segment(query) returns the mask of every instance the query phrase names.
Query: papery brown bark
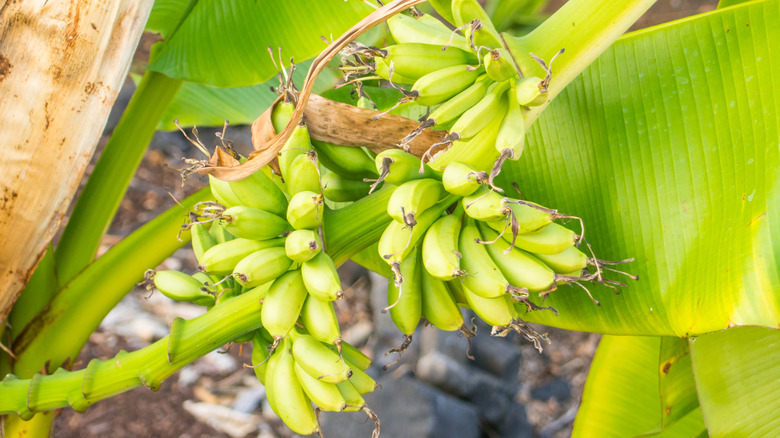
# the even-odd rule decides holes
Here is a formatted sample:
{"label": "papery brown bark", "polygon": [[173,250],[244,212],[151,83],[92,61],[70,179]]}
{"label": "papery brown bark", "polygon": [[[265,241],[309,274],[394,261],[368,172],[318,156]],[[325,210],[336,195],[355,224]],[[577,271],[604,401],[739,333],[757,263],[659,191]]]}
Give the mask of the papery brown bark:
{"label": "papery brown bark", "polygon": [[0,136],[3,140],[3,158],[0,162],[0,321],[4,320],[59,226],[94,151],[112,106],[124,79],[154,0],[122,0],[109,2],[104,0],[5,1],[0,9]]}

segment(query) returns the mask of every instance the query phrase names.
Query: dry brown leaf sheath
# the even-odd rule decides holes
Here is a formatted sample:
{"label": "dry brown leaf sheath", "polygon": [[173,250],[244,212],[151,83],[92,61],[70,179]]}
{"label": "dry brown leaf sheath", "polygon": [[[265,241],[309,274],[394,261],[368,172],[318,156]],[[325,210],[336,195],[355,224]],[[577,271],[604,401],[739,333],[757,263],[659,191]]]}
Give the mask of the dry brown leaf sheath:
{"label": "dry brown leaf sheath", "polygon": [[[314,81],[330,60],[340,52],[345,46],[367,30],[400,12],[426,0],[396,0],[372,12],[327,47],[312,63],[305,79],[296,108],[289,123],[282,132],[275,134],[270,119],[271,110],[277,102],[255,121],[252,126],[253,142],[256,151],[252,153],[247,161],[235,167],[216,166],[197,169],[197,173],[210,174],[220,179],[229,181],[243,179],[261,168],[275,158],[286,142],[301,119],[305,116],[312,136],[327,142],[332,138],[335,143],[350,146],[358,146],[355,133],[367,139],[378,137],[382,139],[382,143],[365,143],[372,140],[364,140],[359,146],[367,146],[373,149],[383,150],[395,146],[387,141],[388,137],[400,139],[417,127],[417,122],[404,119],[406,126],[401,128],[396,117],[386,116],[371,124],[370,128],[366,128],[356,132],[356,127],[367,126],[376,112],[369,110],[358,109],[347,105],[349,111],[337,105],[343,105],[311,94]],[[350,135],[334,133],[332,128],[326,126],[312,127],[322,123],[326,117],[333,121],[334,115],[323,113],[334,108],[354,117],[351,121],[358,124],[349,127]],[[426,149],[421,146],[427,140],[429,145],[437,141],[429,134],[412,144],[415,150]],[[326,131],[331,137],[321,137],[317,136]],[[437,138],[443,137],[440,133],[432,135]],[[390,132],[385,131],[385,125],[389,126]]]}

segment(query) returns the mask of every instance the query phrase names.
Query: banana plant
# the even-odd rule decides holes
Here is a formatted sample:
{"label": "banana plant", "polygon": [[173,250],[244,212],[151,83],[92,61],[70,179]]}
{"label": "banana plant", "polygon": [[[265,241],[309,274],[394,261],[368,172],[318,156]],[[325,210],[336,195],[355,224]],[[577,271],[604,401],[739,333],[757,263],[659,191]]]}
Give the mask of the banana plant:
{"label": "banana plant", "polygon": [[[519,161],[508,161],[492,183],[509,193],[515,181],[528,199],[580,217],[587,226],[587,241],[604,259],[637,259],[629,267],[640,279],[617,295],[602,285],[589,286],[588,294],[571,285],[561,285],[543,302],[527,300],[528,309],[553,306],[558,312],[514,310],[525,321],[606,334],[595,359],[574,431],[576,436],[762,436],[776,427],[777,359],[778,327],[780,187],[776,82],[780,72],[777,49],[780,2],[772,0],[724,3],[719,10],[619,37],[653,2],[643,1],[615,5],[573,0],[524,38],[500,35],[522,71],[544,78],[546,72],[527,53],[549,60],[562,48],[567,49],[554,64],[546,101],[523,114],[529,132]],[[77,223],[64,233],[81,246],[57,248],[49,273],[66,268],[59,276],[62,286],[43,277],[37,284],[54,284],[51,303],[40,301],[12,313],[15,360],[4,356],[3,368],[16,374],[0,383],[0,412],[8,414],[5,432],[46,430],[29,425],[51,419],[34,413],[67,406],[80,410],[99,400],[142,384],[155,389],[169,374],[209,350],[258,329],[257,319],[234,317],[258,312],[257,299],[267,291],[254,290],[225,301],[194,321],[175,321],[170,336],[143,350],[105,361],[94,361],[84,370],[70,372],[58,367],[76,354],[101,318],[142,272],[115,287],[116,291],[96,304],[95,315],[74,327],[81,315],[78,311],[58,312],[76,299],[86,302],[94,295],[88,285],[112,277],[112,260],[132,259],[147,237],[177,228],[172,212],[106,257],[90,263],[99,234]],[[158,46],[125,123],[151,129],[161,121],[133,119],[144,111],[144,97],[156,82],[168,89],[173,108],[187,96],[201,100],[189,120],[220,120],[213,104],[236,96],[197,84],[179,88],[181,80],[218,86],[245,87],[268,79],[274,72],[262,51],[237,39],[240,31],[257,32],[256,23],[273,23],[293,16],[297,5],[287,1],[275,14],[236,2],[233,8],[186,1],[158,1],[149,24],[167,39]],[[327,210],[321,219],[328,256],[336,265],[352,257],[386,272],[389,266],[377,261],[375,244],[392,223],[424,222],[423,215],[393,221],[386,210],[394,191],[384,189],[341,209]],[[77,208],[104,228],[114,210],[99,200],[116,199],[124,189],[120,184],[79,201]],[[330,1],[317,6],[342,13],[332,27],[341,30],[371,11],[364,4]],[[263,42],[297,47],[303,57],[318,51],[280,30]],[[226,26],[208,40],[199,37],[198,22],[205,15]],[[248,62],[213,65],[214,53],[228,46]],[[256,103],[241,98],[231,107],[251,120],[257,113]],[[292,380],[292,360],[281,353],[269,362]],[[457,2],[435,1],[432,5],[445,17],[458,18]],[[134,167],[113,162],[104,171],[132,173]],[[387,257],[397,278],[409,268]],[[153,251],[162,258],[178,245],[170,243]],[[73,251],[80,256],[63,265],[55,259]],[[215,321],[232,321],[223,332],[213,333]],[[416,321],[401,330],[411,337]],[[48,363],[50,376],[36,373]],[[477,298],[464,294],[471,308]],[[43,350],[57,340],[55,351]],[[191,204],[208,197],[201,193]],[[471,128],[457,125],[462,134]],[[374,257],[360,255],[372,249]]]}

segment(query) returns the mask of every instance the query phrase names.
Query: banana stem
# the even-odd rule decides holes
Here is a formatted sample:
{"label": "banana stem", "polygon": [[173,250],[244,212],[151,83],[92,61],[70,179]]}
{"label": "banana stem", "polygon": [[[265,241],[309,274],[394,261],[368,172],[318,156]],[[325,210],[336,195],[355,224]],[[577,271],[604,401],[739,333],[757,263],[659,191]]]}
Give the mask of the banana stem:
{"label": "banana stem", "polygon": [[554,97],[614,42],[652,6],[656,0],[613,1],[609,0],[570,0],[548,19],[528,35],[521,37],[514,37],[508,34],[502,34],[510,51],[515,58],[524,75],[543,77],[546,73],[538,62],[531,58],[530,52],[548,62],[560,49],[565,49],[564,53],[557,58],[553,66],[552,80],[548,89],[548,103],[530,109],[526,116],[526,126],[529,127]]}

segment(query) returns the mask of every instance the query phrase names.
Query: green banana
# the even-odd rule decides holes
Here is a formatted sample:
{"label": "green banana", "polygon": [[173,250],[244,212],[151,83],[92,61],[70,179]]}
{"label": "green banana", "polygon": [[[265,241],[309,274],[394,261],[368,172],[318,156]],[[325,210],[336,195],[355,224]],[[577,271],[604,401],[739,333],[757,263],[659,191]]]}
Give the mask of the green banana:
{"label": "green banana", "polygon": [[333,301],[339,299],[343,294],[337,270],[332,260],[328,254],[321,250],[316,256],[302,264],[301,269],[305,285],[310,294],[315,298],[322,301]]}
{"label": "green banana", "polygon": [[469,308],[467,299],[463,290],[462,280],[458,279],[454,279],[445,283],[453,298],[456,303],[461,307]]}
{"label": "green banana", "polygon": [[488,177],[487,173],[483,172],[468,164],[460,162],[453,162],[446,166],[442,175],[442,180],[445,190],[450,193],[461,196],[469,196],[482,186],[481,185],[487,181]]}
{"label": "green banana", "polygon": [[367,196],[371,188],[370,184],[361,180],[348,179],[335,172],[328,172],[322,178],[323,194],[326,199],[336,202],[352,202]]}
{"label": "green banana", "polygon": [[471,195],[465,196],[462,200],[462,204],[467,215],[472,218],[479,221],[497,221],[506,218],[507,213],[504,208],[503,197],[497,192],[489,187],[483,186]]}
{"label": "green banana", "polygon": [[454,47],[467,51],[471,49],[465,37],[453,32],[443,23],[431,15],[425,14],[419,17],[414,17],[402,14],[397,14],[387,20],[387,24],[394,40],[399,43],[423,43],[435,45],[441,48],[447,46]]}
{"label": "green banana", "polygon": [[187,301],[199,305],[208,307],[214,305],[215,301],[215,297],[211,294],[203,290],[204,286],[202,282],[195,278],[182,272],[173,270],[157,271],[154,275],[154,285],[162,294],[176,301]]}
{"label": "green banana", "polygon": [[528,202],[517,203],[516,200],[505,198],[503,202],[504,206],[509,208],[510,213],[508,217],[511,227],[513,218],[517,225],[516,233],[529,233],[537,230],[551,223],[555,219],[561,217],[557,213],[553,213],[549,210],[534,203]]}
{"label": "green banana", "polygon": [[345,178],[360,180],[364,178],[376,178],[378,174],[375,168],[374,159],[364,148],[333,145],[319,140],[313,139],[312,141],[317,152],[320,162],[327,168]]}
{"label": "green banana", "polygon": [[458,244],[461,228],[462,212],[460,215],[452,214],[439,217],[428,230],[423,238],[422,251],[423,262],[427,273],[446,282],[466,273],[460,268],[460,254],[458,250]]}
{"label": "green banana", "polygon": [[519,248],[532,253],[550,255],[557,254],[572,246],[578,241],[579,237],[576,233],[556,223],[551,223],[536,231],[518,234],[514,236],[508,231],[505,222],[500,221],[496,222],[488,222],[487,225],[494,230],[499,232],[503,232],[501,237],[507,242],[514,245]]}
{"label": "green banana", "polygon": [[312,230],[295,230],[286,236],[285,245],[286,256],[297,263],[303,263],[309,260],[318,254],[322,248],[322,242],[318,233]]}
{"label": "green banana", "polygon": [[336,385],[347,403],[342,410],[344,412],[354,412],[362,410],[366,403],[362,396],[351,381],[347,380]]}
{"label": "green banana", "polygon": [[[471,22],[472,24],[465,29],[466,38],[474,43],[475,47],[486,47],[490,49],[494,49],[503,46],[498,33],[488,15],[477,0],[453,0],[451,5],[453,14],[454,24],[459,27]],[[480,27],[474,24],[474,20],[479,20]]]}
{"label": "green banana", "polygon": [[318,340],[327,344],[333,344],[341,338],[340,328],[334,306],[332,301],[322,301],[309,295],[305,302],[301,311],[301,322],[308,333]]}
{"label": "green banana", "polygon": [[345,341],[341,341],[342,355],[353,370],[359,369],[364,371],[370,367],[371,363],[371,359],[355,347]]}
{"label": "green banana", "polygon": [[236,206],[226,209],[221,215],[220,219],[227,231],[239,238],[255,240],[265,240],[276,237],[286,231],[291,230],[291,226],[285,219],[267,211],[256,208],[244,206]]}
{"label": "green banana", "polygon": [[458,198],[454,195],[450,195],[435,205],[429,208],[415,218],[417,223],[412,228],[398,221],[393,221],[387,226],[379,240],[378,247],[379,253],[388,264],[392,265],[402,261],[412,250],[417,243],[423,236],[427,230],[452,203]]}
{"label": "green banana", "polygon": [[229,183],[231,190],[240,201],[240,205],[261,209],[283,217],[287,208],[287,198],[282,190],[262,171],[257,171],[246,178]]}
{"label": "green banana", "polygon": [[322,194],[309,191],[302,191],[295,194],[290,200],[286,214],[287,220],[294,229],[315,229],[321,227],[324,207]]}
{"label": "green banana", "polygon": [[338,388],[335,384],[323,382],[310,375],[296,362],[295,367],[296,375],[304,391],[311,400],[321,409],[325,411],[340,412],[347,403]]}
{"label": "green banana", "polygon": [[265,375],[268,364],[268,357],[270,353],[269,347],[273,343],[263,338],[262,329],[258,330],[254,331],[252,339],[252,350],[251,361],[255,375],[262,384],[265,385]]}
{"label": "green banana", "polygon": [[377,382],[364,371],[350,363],[345,357],[345,361],[352,371],[352,375],[349,377],[348,381],[352,383],[357,391],[361,394],[365,394],[373,392],[376,388]]}
{"label": "green banana", "polygon": [[420,261],[420,251],[418,246],[401,262],[399,270],[401,276],[396,275],[395,281],[389,281],[387,295],[390,314],[393,321],[402,333],[408,336],[413,334],[421,318],[422,306],[421,290],[422,286],[421,276],[422,267]]}
{"label": "green banana", "polygon": [[495,243],[484,245],[490,255],[489,259],[495,263],[512,286],[526,289],[531,292],[540,292],[548,290],[555,282],[555,272],[541,261],[525,251],[518,248],[510,249],[510,244],[502,239],[497,239],[497,233],[484,224],[479,229],[488,240],[495,240]]}
{"label": "green banana", "polygon": [[437,203],[442,197],[446,193],[441,182],[435,179],[427,178],[408,181],[402,184],[393,192],[388,202],[387,209],[388,215],[397,221],[412,226],[416,224],[415,217],[419,214]]}
{"label": "green banana", "polygon": [[477,68],[467,65],[457,65],[438,70],[421,77],[416,81],[412,87],[412,92],[416,94],[415,103],[424,106],[432,106],[440,104],[455,96],[473,84],[476,80],[485,70],[481,67]]}
{"label": "green banana", "polygon": [[192,248],[198,262],[198,263],[202,263],[203,254],[209,249],[217,243],[216,241],[204,224],[200,223],[195,223],[190,227]]}
{"label": "green banana", "polygon": [[440,173],[433,170],[426,166],[423,166],[424,172],[420,174],[421,160],[417,156],[399,149],[388,149],[377,154],[375,161],[377,171],[380,175],[380,179],[390,184],[399,185],[409,180],[425,178],[431,178],[440,179]]}
{"label": "green banana", "polygon": [[224,225],[218,222],[212,223],[212,225],[209,230],[209,233],[218,245],[235,239],[235,237],[225,229]]}
{"label": "green banana", "polygon": [[287,257],[284,247],[272,247],[259,250],[250,254],[237,263],[233,271],[236,276],[236,281],[244,287],[249,288],[255,287],[273,280],[288,270],[292,264],[292,260]]}
{"label": "green banana", "polygon": [[272,124],[275,132],[278,133],[284,130],[290,121],[295,110],[295,104],[289,101],[283,100],[278,103],[272,110],[271,117]]}
{"label": "green banana", "polygon": [[567,275],[572,273],[579,274],[588,266],[588,257],[574,245],[556,254],[545,255],[543,254],[533,254],[554,271],[559,274]]}
{"label": "green banana", "polygon": [[468,218],[464,224],[459,237],[459,248],[462,255],[461,266],[467,273],[464,279],[464,286],[477,295],[487,298],[495,298],[506,294],[509,282],[497,265],[489,255],[484,245],[477,243],[481,238],[480,231],[473,219]]}
{"label": "green banana", "polygon": [[477,316],[490,325],[502,327],[508,326],[512,321],[518,317],[518,313],[514,305],[514,300],[507,294],[494,298],[486,298],[479,295],[470,290],[467,286],[463,285],[463,294],[469,306],[477,315]]}
{"label": "green banana", "polygon": [[444,282],[428,273],[424,268],[421,273],[422,277],[421,302],[422,315],[432,324],[441,330],[450,331],[458,330],[464,323],[461,312],[455,300]]}
{"label": "green banana", "polygon": [[[292,164],[297,158],[308,153],[312,148],[310,135],[308,129],[305,125],[297,125],[293,131],[290,137],[278,154],[279,167],[286,183],[288,182]],[[293,194],[297,192],[290,192]]]}
{"label": "green banana", "polygon": [[463,113],[453,125],[450,130],[451,133],[457,133],[458,138],[465,140],[473,137],[487,127],[491,122],[497,118],[503,118],[507,110],[507,101],[504,97],[510,85],[509,81],[505,81],[500,83],[495,84],[491,90],[475,105]]}
{"label": "green banana", "polygon": [[[444,169],[454,162],[462,162],[480,169],[488,169],[492,168],[499,154],[495,151],[495,142],[503,117],[496,117],[478,133],[469,139],[463,140],[457,140],[453,142],[448,149],[435,155],[428,164],[432,168],[438,170]],[[466,113],[460,117],[465,117]]]}
{"label": "green banana", "polygon": [[307,373],[318,380],[327,383],[337,384],[348,379],[354,373],[338,353],[332,350],[325,344],[310,335],[291,331],[292,342],[292,353],[297,364]]}
{"label": "green banana", "polygon": [[497,82],[502,82],[517,76],[517,71],[511,59],[511,56],[507,50],[503,48],[497,48],[490,51],[484,56],[483,61],[485,65],[485,69],[488,76],[493,80]]}
{"label": "green banana", "polygon": [[207,273],[218,275],[224,275],[232,273],[236,265],[243,259],[252,253],[266,248],[279,247],[284,245],[284,238],[279,238],[261,241],[252,240],[240,238],[217,244],[205,251],[200,262],[201,270]]}
{"label": "green banana", "polygon": [[292,195],[302,192],[306,192],[321,193],[320,172],[317,163],[317,152],[311,151],[310,153],[298,155],[289,166],[288,173],[284,175],[288,193]]}
{"label": "green banana", "polygon": [[274,353],[266,371],[266,395],[271,407],[290,429],[301,435],[310,435],[318,430],[319,426],[310,401],[306,395],[297,377],[295,370],[296,363],[290,350],[290,342],[286,339]]}
{"label": "green banana", "polygon": [[427,120],[431,121],[432,125],[438,128],[442,128],[448,126],[455,121],[465,112],[481,101],[486,95],[491,84],[491,82],[487,76],[483,75],[478,78],[475,83],[470,86],[445,102],[432,111]]}
{"label": "green banana", "polygon": [[411,78],[395,73],[394,68],[391,76],[391,67],[395,65],[389,60],[385,58],[378,57],[374,59],[374,73],[382,78],[395,84],[408,85],[412,85],[416,82],[416,78]]}
{"label": "green banana", "polygon": [[541,86],[545,83],[543,79],[536,77],[526,77],[519,80],[514,88],[516,97],[519,104],[523,106],[537,106],[541,105],[547,101],[547,96],[546,92],[543,92]]}
{"label": "green banana", "polygon": [[500,126],[496,140],[495,146],[497,151],[503,155],[508,148],[511,152],[508,157],[514,160],[519,159],[524,149],[525,135],[525,120],[522,107],[518,102],[515,93],[511,91],[508,94],[508,110],[505,117]]}
{"label": "green banana", "polygon": [[243,203],[233,192],[230,185],[227,181],[223,181],[209,174],[209,186],[211,191],[218,203],[227,207],[243,205]]}
{"label": "green banana", "polygon": [[405,77],[416,80],[427,74],[449,67],[466,64],[477,64],[477,59],[472,52],[452,47],[444,50],[439,46],[433,44],[415,43],[405,43],[386,47],[382,50],[387,51],[386,59],[393,62],[395,72]]}
{"label": "green banana", "polygon": [[308,294],[302,278],[301,271],[296,269],[285,273],[275,280],[264,297],[260,316],[262,325],[276,340],[285,337],[296,323]]}

